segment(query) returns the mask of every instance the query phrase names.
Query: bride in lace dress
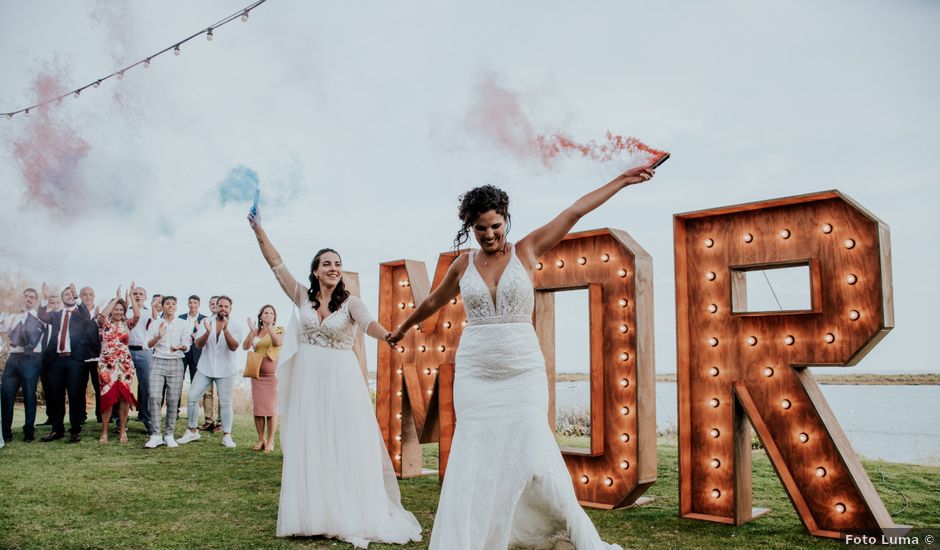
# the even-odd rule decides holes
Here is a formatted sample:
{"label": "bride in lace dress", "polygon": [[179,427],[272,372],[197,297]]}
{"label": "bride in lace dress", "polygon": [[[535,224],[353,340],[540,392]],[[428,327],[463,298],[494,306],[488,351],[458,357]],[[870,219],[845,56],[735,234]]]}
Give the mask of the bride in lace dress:
{"label": "bride in lace dress", "polygon": [[505,240],[510,220],[507,194],[492,186],[477,187],[462,196],[459,214],[463,226],[454,243],[457,249],[472,232],[481,249],[460,255],[452,264],[441,283],[386,340],[394,346],[408,328],[420,323],[458,294],[462,296],[468,320],[457,351],[454,387],[455,431],[429,548],[443,550],[496,550],[510,547],[551,548],[564,540],[579,550],[620,549],[618,545],[604,543],[577,500],[571,479],[546,418],[548,399],[544,359],[532,323],[534,296],[531,273],[539,257],[560,242],[580,218],[594,210],[627,186],[651,179],[653,170],[645,166],[628,171],[577,201],[553,220],[512,245]]}
{"label": "bride in lace dress", "polygon": [[370,542],[403,543],[421,541],[421,527],[413,515],[402,507],[397,479],[375,417],[367,385],[352,349],[358,326],[374,338],[381,339],[388,334],[357,297],[350,295],[343,285],[341,258],[330,248],[319,251],[312,262],[309,289],[294,279],[266,235],[256,212],[248,217],[265,259],[271,267],[281,287],[296,307],[284,337],[276,373],[281,418],[282,476],[276,535],[281,536],[301,536],[318,535],[340,539],[364,549]]}

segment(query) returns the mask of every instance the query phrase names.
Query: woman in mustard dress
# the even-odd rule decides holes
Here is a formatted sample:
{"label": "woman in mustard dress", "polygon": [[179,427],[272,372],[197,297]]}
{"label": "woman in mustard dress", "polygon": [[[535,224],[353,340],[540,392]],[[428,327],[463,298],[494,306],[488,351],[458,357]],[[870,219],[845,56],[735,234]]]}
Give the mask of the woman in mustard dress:
{"label": "woman in mustard dress", "polygon": [[262,450],[267,453],[274,451],[277,422],[278,403],[277,398],[276,365],[280,352],[284,329],[276,325],[277,315],[273,305],[265,305],[260,310],[257,319],[257,324],[249,317],[248,322],[250,331],[243,344],[243,349],[251,350],[264,356],[258,378],[251,378],[254,421],[258,436],[258,441],[253,449],[257,451]]}

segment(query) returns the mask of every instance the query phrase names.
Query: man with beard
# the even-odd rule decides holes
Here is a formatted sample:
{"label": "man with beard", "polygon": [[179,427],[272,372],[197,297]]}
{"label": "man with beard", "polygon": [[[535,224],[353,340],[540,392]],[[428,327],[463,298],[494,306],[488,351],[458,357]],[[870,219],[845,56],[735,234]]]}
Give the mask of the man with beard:
{"label": "man with beard", "polygon": [[[40,425],[51,425],[51,421],[49,407],[49,399],[51,394],[49,377],[50,367],[53,360],[45,352],[52,342],[52,330],[48,329],[44,335],[42,348],[41,359],[40,381],[42,386],[42,392],[46,418]],[[60,295],[48,295],[47,310],[51,313],[61,311],[63,308],[62,300]],[[44,296],[49,294],[48,287],[44,284],[43,291]]]}
{"label": "man with beard", "polygon": [[[148,346],[148,325],[153,323],[151,308],[146,305],[147,293],[146,289],[135,286],[131,293],[131,298],[138,307],[141,319],[130,331],[128,345],[133,364],[136,372],[138,387],[137,395],[138,407],[138,420],[143,422],[148,433],[153,433],[149,405],[149,378],[153,356],[153,352]],[[134,308],[127,307],[131,319],[134,314]]]}
{"label": "man with beard", "polygon": [[222,443],[225,447],[232,448],[236,446],[231,436],[233,416],[232,403],[233,386],[240,369],[235,360],[237,350],[243,335],[240,325],[229,323],[232,301],[229,297],[223,295],[218,297],[216,318],[203,321],[204,330],[196,340],[194,344],[202,349],[202,355],[199,362],[196,375],[190,388],[188,403],[188,430],[178,441],[182,444],[202,438],[197,430],[197,400],[212,381],[216,383],[220,402],[223,436]]}
{"label": "man with beard", "polygon": [[[92,331],[97,332],[97,325],[93,324],[84,303],[77,304],[78,293],[73,283],[60,293],[64,307],[61,311],[55,312],[48,311],[48,304],[38,310],[39,319],[49,324],[51,328],[50,344],[45,351],[45,356],[51,361],[49,378],[50,384],[47,406],[53,430],[40,440],[44,442],[53,441],[64,437],[65,397],[67,392],[69,401],[70,443],[80,443],[82,424],[86,415],[85,393],[86,381],[85,361],[94,356],[89,336]],[[49,288],[43,284],[44,297]]]}
{"label": "man with beard", "polygon": [[[95,401],[95,416],[98,423],[101,423],[100,396],[100,387],[98,375],[98,360],[101,350],[100,334],[95,323],[94,330],[89,331],[87,336],[91,355],[84,362],[83,388],[86,388],[90,377],[93,388]],[[90,287],[83,287],[80,292],[80,298],[88,313],[90,322],[94,323],[99,313],[99,309],[95,304],[95,291]]]}
{"label": "man with beard", "polygon": [[[210,384],[207,392],[203,395],[202,402],[205,420],[203,425],[199,426],[200,430],[216,432],[221,432],[220,405],[216,392],[217,384]],[[217,311],[217,306],[218,296],[212,296],[209,301],[210,317],[215,318]]]}

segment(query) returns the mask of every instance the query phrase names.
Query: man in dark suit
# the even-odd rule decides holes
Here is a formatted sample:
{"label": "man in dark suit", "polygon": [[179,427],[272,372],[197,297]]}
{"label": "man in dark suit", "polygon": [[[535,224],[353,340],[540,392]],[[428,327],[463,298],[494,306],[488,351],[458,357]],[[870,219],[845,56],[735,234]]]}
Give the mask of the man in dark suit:
{"label": "man in dark suit", "polygon": [[[41,364],[40,379],[42,387],[43,399],[46,411],[46,420],[38,425],[51,425],[50,412],[48,406],[48,402],[50,394],[50,387],[49,372],[51,364],[51,358],[45,353],[51,342],[51,328],[48,328],[44,336],[41,351]],[[61,311],[63,307],[60,295],[51,295],[48,299],[47,312],[54,312]]]}
{"label": "man in dark suit", "polygon": [[[45,356],[51,360],[49,376],[50,388],[47,405],[52,423],[52,431],[40,441],[46,442],[64,438],[65,394],[69,397],[70,442],[76,443],[81,440],[82,423],[86,412],[85,401],[85,361],[94,355],[90,344],[92,331],[97,332],[97,325],[90,320],[90,315],[85,305],[80,303],[76,305],[78,294],[74,284],[64,289],[61,295],[64,307],[61,311],[51,313],[46,305],[39,309],[39,319],[51,326],[50,344],[45,351]],[[43,285],[44,298],[48,296],[47,286]]]}
{"label": "man in dark suit", "polygon": [[43,348],[43,339],[47,331],[47,325],[38,319],[38,292],[31,287],[23,291],[24,307],[20,314],[0,318],[0,332],[9,332],[11,352],[6,362],[0,385],[0,399],[2,414],[2,436],[4,441],[12,441],[12,419],[16,394],[22,388],[25,408],[25,422],[23,428],[24,441],[33,441],[37,402],[36,397],[36,388],[41,368],[41,352]]}
{"label": "man in dark suit", "polygon": [[191,295],[188,299],[188,312],[177,317],[186,321],[192,325],[191,339],[189,351],[185,355],[183,361],[184,369],[189,371],[190,382],[192,382],[201,354],[201,350],[192,344],[195,339],[198,330],[206,316],[199,312],[201,301],[198,295]]}
{"label": "man in dark suit", "polygon": [[[95,414],[96,420],[99,424],[102,420],[100,406],[100,384],[98,374],[98,360],[101,350],[100,334],[97,328],[96,320],[99,313],[99,309],[95,303],[95,291],[90,287],[83,287],[80,291],[79,296],[81,301],[88,313],[89,318],[96,326],[94,331],[89,331],[88,336],[88,343],[90,347],[90,355],[84,362],[85,371],[84,376],[83,387],[86,387],[90,378],[94,392],[95,404]],[[117,420],[117,414],[114,419]]]}

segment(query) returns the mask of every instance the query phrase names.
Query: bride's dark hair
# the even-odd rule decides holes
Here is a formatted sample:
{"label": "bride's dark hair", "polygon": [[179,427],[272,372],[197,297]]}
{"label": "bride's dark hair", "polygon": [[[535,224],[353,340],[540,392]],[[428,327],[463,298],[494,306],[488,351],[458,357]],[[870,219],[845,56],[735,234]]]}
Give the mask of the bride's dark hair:
{"label": "bride's dark hair", "polygon": [[454,240],[454,248],[456,252],[469,238],[470,228],[479,216],[491,210],[503,216],[507,223],[505,234],[508,234],[511,227],[511,218],[509,212],[509,197],[506,192],[492,185],[485,185],[472,189],[458,197],[459,205],[458,216],[462,223],[462,226]]}
{"label": "bride's dark hair", "polygon": [[[338,252],[330,248],[324,248],[317,252],[311,263],[309,278],[310,285],[308,293],[308,299],[312,304],[314,309],[318,309],[320,305],[317,295],[320,289],[319,279],[314,275],[319,266],[321,257],[326,253],[331,252],[339,256]],[[332,294],[328,307],[331,312],[337,311],[345,300],[349,297],[350,293],[345,287],[344,281],[341,278]]]}

